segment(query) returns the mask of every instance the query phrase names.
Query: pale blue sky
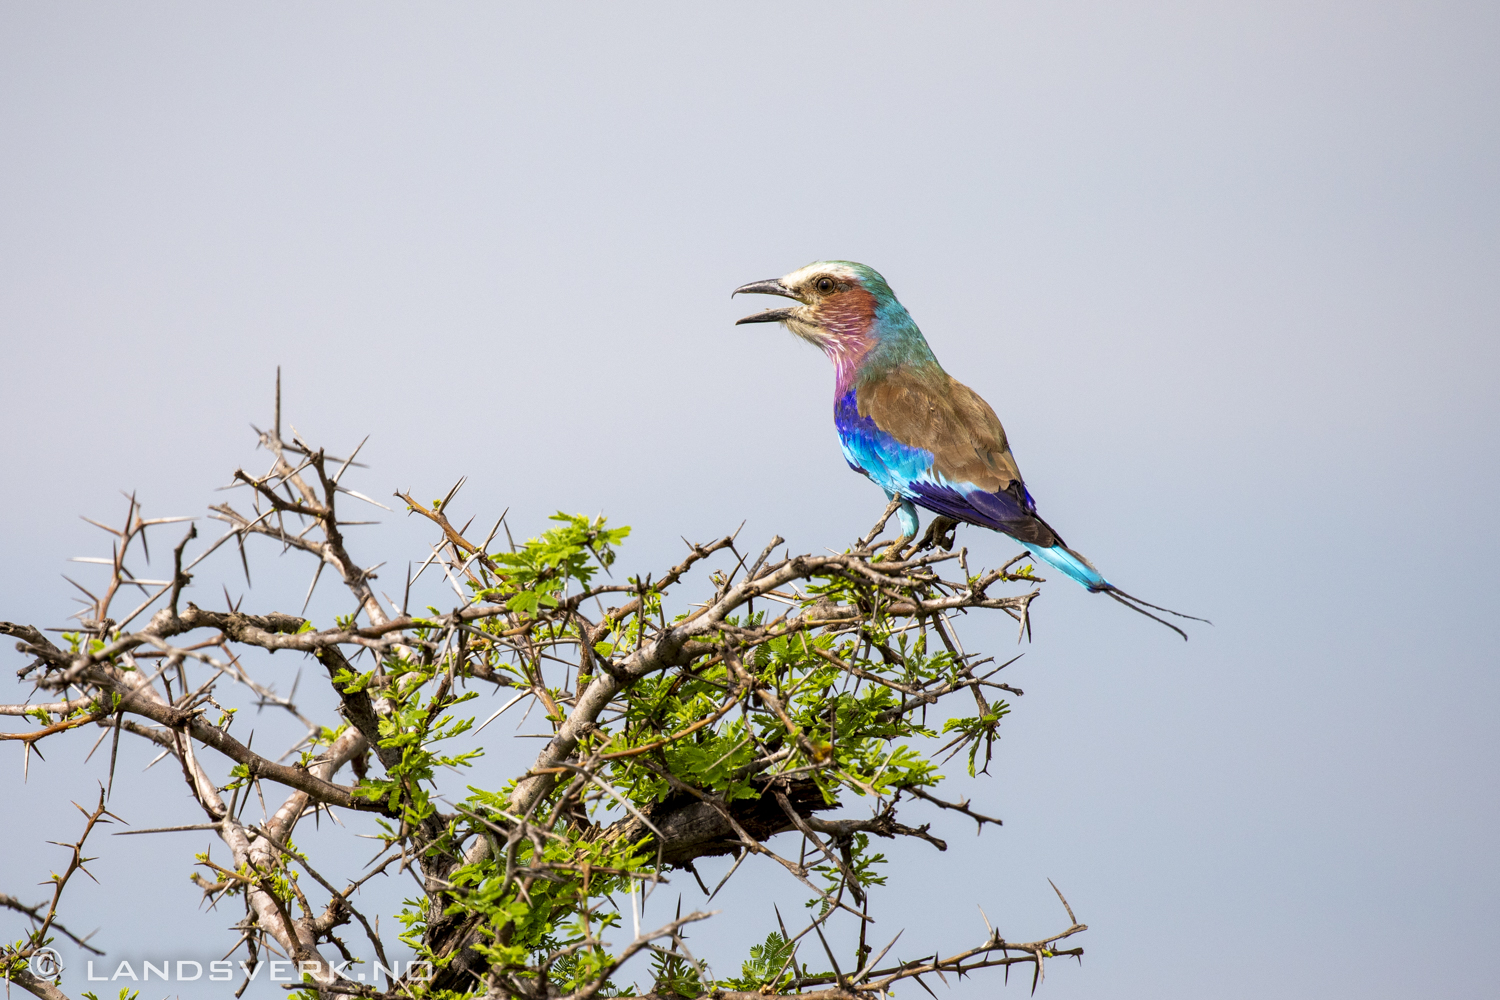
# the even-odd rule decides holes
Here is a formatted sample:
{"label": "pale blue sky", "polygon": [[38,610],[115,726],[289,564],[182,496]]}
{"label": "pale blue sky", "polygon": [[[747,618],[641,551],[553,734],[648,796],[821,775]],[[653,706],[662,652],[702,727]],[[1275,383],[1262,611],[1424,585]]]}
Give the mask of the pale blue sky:
{"label": "pale blue sky", "polygon": [[[844,467],[831,426],[828,362],[776,328],[731,326],[749,310],[729,289],[827,257],[862,260],[884,273],[948,369],[995,405],[1045,517],[1132,593],[1215,619],[1189,642],[1063,582],[1046,587],[991,781],[972,792],[1007,822],[976,841],[963,824],[933,817],[951,852],[911,851],[878,920],[915,952],[966,944],[981,931],[976,903],[1015,939],[1061,926],[1050,876],[1089,925],[1084,964],[1053,969],[1044,996],[1169,998],[1491,996],[1496,978],[1497,668],[1497,325],[1500,297],[1500,15],[1487,4],[798,4],[629,6],[42,4],[0,3],[0,468],[0,618],[53,626],[72,610],[65,558],[108,551],[78,515],[117,519],[130,489],[156,514],[201,513],[237,464],[259,465],[248,423],[267,420],[274,366],[283,365],[288,422],[337,450],[370,433],[359,490],[439,495],[462,474],[469,508],[534,532],[551,510],[602,511],[637,528],[623,558],[630,573],[675,561],[682,543],[734,528],[810,550],[842,545],[882,509],[878,491]],[[108,838],[66,913],[118,958],[219,954],[236,913],[199,914],[187,872],[206,839]],[[81,763],[87,741],[49,740],[23,786],[18,747],[0,746],[0,891],[24,894],[55,865],[102,763]],[[126,745],[114,800],[127,819],[195,821],[178,776]],[[726,963],[798,890],[767,872],[728,897],[746,922],[703,930],[690,941]],[[259,550],[246,607],[296,611],[308,574]],[[365,563],[425,554],[422,527],[392,516],[351,538]],[[195,601],[246,591],[234,558],[198,576]],[[535,746],[496,739],[480,776],[499,780]],[[1013,634],[974,622],[967,644],[1010,651]],[[970,529],[976,559],[1006,559],[1014,546]],[[16,653],[2,652],[0,698],[18,700]],[[347,610],[326,588],[309,613],[324,619]],[[263,665],[287,689],[297,665],[279,658]],[[951,993],[994,995],[979,978]]]}

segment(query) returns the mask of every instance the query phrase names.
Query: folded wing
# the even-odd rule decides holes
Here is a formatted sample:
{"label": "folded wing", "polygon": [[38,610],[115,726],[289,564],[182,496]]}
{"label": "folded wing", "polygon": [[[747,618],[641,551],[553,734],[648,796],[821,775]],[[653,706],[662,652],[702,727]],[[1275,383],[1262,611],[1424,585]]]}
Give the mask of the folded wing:
{"label": "folded wing", "polygon": [[850,462],[880,483],[924,507],[954,519],[991,528],[1044,548],[1063,543],[1053,530],[1039,518],[1007,442],[1005,432],[993,409],[975,392],[934,366],[930,372],[896,368],[860,386],[845,399],[854,406],[840,406],[838,423]]}

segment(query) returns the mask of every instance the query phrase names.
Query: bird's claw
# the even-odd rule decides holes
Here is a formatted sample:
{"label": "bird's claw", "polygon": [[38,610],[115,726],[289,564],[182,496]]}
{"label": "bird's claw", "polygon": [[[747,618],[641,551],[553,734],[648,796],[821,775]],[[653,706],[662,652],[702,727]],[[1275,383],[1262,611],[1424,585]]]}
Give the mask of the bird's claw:
{"label": "bird's claw", "polygon": [[905,546],[912,541],[914,535],[903,534],[888,545],[882,554],[881,558],[889,561],[902,559]]}
{"label": "bird's claw", "polygon": [[951,550],[956,540],[956,528],[960,522],[942,515],[938,515],[930,523],[920,542],[916,546],[914,551],[921,551],[936,547],[946,552]]}

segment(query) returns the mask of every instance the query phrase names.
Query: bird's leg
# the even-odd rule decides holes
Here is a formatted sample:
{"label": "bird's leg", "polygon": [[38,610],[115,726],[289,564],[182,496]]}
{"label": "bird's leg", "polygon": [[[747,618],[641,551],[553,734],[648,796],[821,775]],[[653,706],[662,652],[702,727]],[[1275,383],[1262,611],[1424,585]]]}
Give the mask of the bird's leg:
{"label": "bird's leg", "polygon": [[915,506],[907,499],[901,497],[901,505],[898,511],[898,521],[904,538],[908,540],[916,536],[920,528],[919,518]]}
{"label": "bird's leg", "polygon": [[[904,548],[918,533],[920,526],[919,517],[913,504],[904,498],[899,498],[900,506],[897,512],[898,522],[902,535],[889,546],[886,551],[887,556],[899,557]],[[890,491],[886,494],[893,500],[899,499]]]}

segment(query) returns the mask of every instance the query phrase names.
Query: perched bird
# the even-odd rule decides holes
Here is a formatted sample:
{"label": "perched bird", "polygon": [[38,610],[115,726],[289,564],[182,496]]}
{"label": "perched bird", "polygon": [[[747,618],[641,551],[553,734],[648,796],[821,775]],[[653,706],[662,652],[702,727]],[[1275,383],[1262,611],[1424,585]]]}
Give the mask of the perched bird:
{"label": "perched bird", "polygon": [[847,463],[901,503],[898,514],[903,535],[914,538],[920,526],[914,504],[952,519],[996,530],[1016,539],[1037,558],[1094,592],[1103,593],[1187,637],[1185,632],[1144,609],[1148,608],[1185,618],[1193,618],[1140,600],[1119,590],[1039,516],[994,411],[979,395],[943,370],[916,324],[881,275],[862,263],[820,260],[780,278],[744,284],[732,293],[771,294],[795,300],[797,305],[771,309],[737,320],[737,324],[779,322],[797,336],[823,349],[835,367],[834,421]]}

